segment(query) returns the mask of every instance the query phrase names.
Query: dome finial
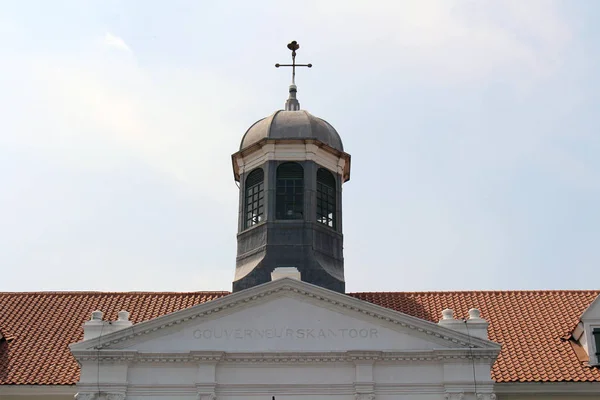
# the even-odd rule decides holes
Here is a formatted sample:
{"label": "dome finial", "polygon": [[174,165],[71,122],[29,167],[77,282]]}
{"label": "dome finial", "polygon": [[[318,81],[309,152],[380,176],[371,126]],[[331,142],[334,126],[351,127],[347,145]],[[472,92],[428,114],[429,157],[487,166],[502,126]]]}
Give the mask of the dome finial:
{"label": "dome finial", "polygon": [[300,109],[299,103],[296,97],[297,89],[295,82],[295,68],[299,66],[311,68],[313,64],[296,64],[295,60],[296,54],[296,50],[298,50],[300,46],[296,41],[291,41],[287,46],[292,52],[292,64],[275,64],[276,68],[283,67],[292,67],[292,83],[289,88],[289,97],[285,105],[285,110],[290,111],[295,111]]}
{"label": "dome finial", "polygon": [[285,110],[288,111],[296,111],[300,110],[300,106],[299,102],[296,97],[297,89],[296,85],[292,84],[289,88],[289,96],[285,104]]}

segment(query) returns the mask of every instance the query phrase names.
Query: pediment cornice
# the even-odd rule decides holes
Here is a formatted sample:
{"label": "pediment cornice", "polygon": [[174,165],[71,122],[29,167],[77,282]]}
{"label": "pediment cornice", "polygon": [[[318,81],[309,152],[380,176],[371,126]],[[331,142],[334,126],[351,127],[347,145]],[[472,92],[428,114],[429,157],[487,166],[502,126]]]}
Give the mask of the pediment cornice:
{"label": "pediment cornice", "polygon": [[496,360],[497,351],[488,349],[449,349],[447,350],[390,352],[380,351],[313,352],[309,353],[299,352],[287,352],[267,353],[263,352],[247,353],[205,352],[171,353],[147,353],[132,351],[107,350],[101,352],[80,350],[72,352],[79,362],[89,361],[108,363],[205,363],[227,363],[244,364],[279,363],[286,364],[295,363],[299,364],[312,363],[353,363],[376,362],[404,362],[408,363],[439,362],[446,362],[468,360]]}
{"label": "pediment cornice", "polygon": [[292,296],[299,297],[314,303],[321,303],[325,307],[366,318],[373,319],[373,323],[386,324],[393,328],[411,331],[418,335],[429,337],[435,341],[443,341],[447,347],[454,348],[489,349],[497,353],[501,347],[496,343],[463,334],[427,321],[342,294],[337,293],[305,282],[284,278],[228,295],[218,299],[137,324],[131,327],[114,332],[104,336],[70,345],[71,351],[92,349],[99,350],[117,349],[132,341],[140,340],[143,336],[155,334],[161,330],[167,330],[172,327],[194,321],[212,318],[246,308],[276,296]]}

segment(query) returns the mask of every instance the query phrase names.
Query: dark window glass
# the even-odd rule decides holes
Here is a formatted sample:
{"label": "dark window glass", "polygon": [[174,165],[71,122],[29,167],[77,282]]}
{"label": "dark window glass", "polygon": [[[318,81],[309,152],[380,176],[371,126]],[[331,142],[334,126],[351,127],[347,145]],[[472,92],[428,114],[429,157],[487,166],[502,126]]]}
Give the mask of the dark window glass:
{"label": "dark window glass", "polygon": [[245,202],[244,206],[245,218],[245,228],[250,227],[262,221],[264,217],[264,173],[262,169],[259,168],[254,170],[247,176],[245,186]]}
{"label": "dark window glass", "polygon": [[335,228],[336,226],[336,183],[334,175],[329,171],[321,167],[317,172],[317,204],[316,215],[317,221],[330,227]]}
{"label": "dark window glass", "polygon": [[599,362],[600,360],[600,328],[594,328],[592,332],[594,337],[595,343],[596,352],[595,353],[598,359]]}
{"label": "dark window glass", "polygon": [[280,165],[277,170],[276,197],[276,219],[303,219],[304,173],[302,166],[298,163],[288,162]]}

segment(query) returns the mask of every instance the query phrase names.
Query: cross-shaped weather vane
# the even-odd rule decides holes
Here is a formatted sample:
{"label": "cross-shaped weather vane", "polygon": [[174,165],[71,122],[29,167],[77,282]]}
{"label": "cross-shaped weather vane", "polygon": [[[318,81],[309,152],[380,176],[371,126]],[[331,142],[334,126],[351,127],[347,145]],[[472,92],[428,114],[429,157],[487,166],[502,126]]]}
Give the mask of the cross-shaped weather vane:
{"label": "cross-shaped weather vane", "polygon": [[295,85],[295,72],[296,67],[306,67],[311,68],[313,64],[296,64],[295,60],[296,56],[296,50],[298,50],[300,46],[297,42],[298,41],[293,41],[287,45],[288,46],[286,47],[292,51],[292,64],[278,64],[280,63],[275,64],[276,69],[277,68],[282,67],[292,67],[292,85]]}

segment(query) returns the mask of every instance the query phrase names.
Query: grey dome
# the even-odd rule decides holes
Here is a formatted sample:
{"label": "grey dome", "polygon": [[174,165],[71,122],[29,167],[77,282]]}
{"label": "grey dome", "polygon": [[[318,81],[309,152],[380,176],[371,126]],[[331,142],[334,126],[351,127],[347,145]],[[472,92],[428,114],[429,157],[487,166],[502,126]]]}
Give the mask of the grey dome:
{"label": "grey dome", "polygon": [[343,151],[343,146],[341,138],[335,129],[326,121],[316,117],[304,110],[289,111],[285,110],[280,110],[268,117],[262,119],[253,124],[246,132],[241,141],[240,150],[244,149],[266,138],[271,139],[315,139],[320,141],[339,151]]}

